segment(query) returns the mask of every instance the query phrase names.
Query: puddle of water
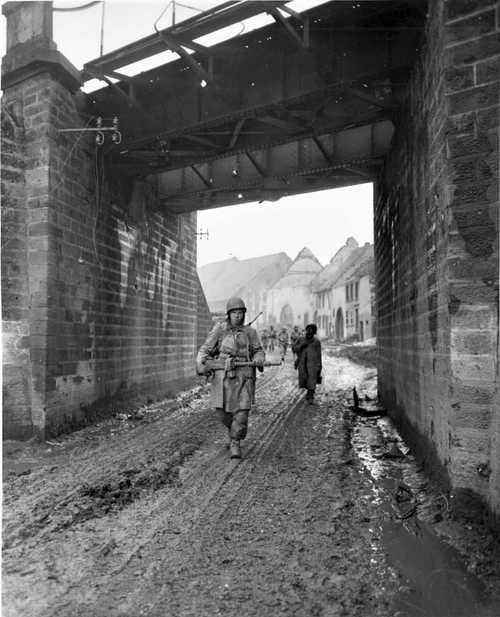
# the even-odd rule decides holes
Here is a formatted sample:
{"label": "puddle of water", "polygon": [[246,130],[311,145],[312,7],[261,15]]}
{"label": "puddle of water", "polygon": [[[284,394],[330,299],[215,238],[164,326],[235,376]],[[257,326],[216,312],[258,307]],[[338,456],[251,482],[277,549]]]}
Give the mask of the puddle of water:
{"label": "puddle of water", "polygon": [[2,466],[2,477],[4,481],[11,476],[17,476],[26,475],[30,474],[36,462],[14,461],[4,460]]}
{"label": "puddle of water", "polygon": [[467,572],[465,565],[456,550],[441,541],[426,523],[418,521],[410,526],[394,521],[387,521],[382,525],[381,543],[391,565],[397,569],[408,582],[408,586],[399,593],[394,602],[398,617],[486,617],[500,614],[500,606],[487,605],[484,587],[478,579]]}
{"label": "puddle of water", "polygon": [[[362,464],[369,472],[374,481],[374,497],[382,511],[382,521],[374,552],[384,553],[390,566],[402,575],[407,582],[395,599],[395,617],[498,617],[500,613],[500,602],[493,603],[486,598],[484,585],[478,578],[468,572],[466,565],[457,551],[438,537],[430,524],[435,515],[447,507],[446,497],[435,495],[426,489],[427,479],[389,418],[385,417],[376,419],[356,417],[352,434],[352,446]],[[407,454],[401,458],[386,458],[385,454],[395,446]]]}

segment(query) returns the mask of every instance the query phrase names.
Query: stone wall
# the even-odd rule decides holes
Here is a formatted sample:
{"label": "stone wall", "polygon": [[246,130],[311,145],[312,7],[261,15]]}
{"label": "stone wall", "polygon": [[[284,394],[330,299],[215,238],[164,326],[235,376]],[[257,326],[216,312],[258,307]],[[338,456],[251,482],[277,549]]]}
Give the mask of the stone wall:
{"label": "stone wall", "polygon": [[18,110],[4,114],[3,149],[9,163],[2,169],[4,182],[3,277],[4,330],[8,348],[4,369],[4,437],[25,438],[35,433],[44,436],[75,428],[95,418],[97,413],[126,403],[156,400],[194,377],[194,357],[199,340],[205,336],[211,322],[196,271],[196,212],[178,216],[160,211],[155,178],[139,180],[122,177],[109,165],[104,146],[97,146],[92,133],[60,133],[58,129],[96,125],[81,93],[72,94],[58,75],[51,71],[39,71],[5,90],[4,108]]}
{"label": "stone wall", "polygon": [[197,328],[196,337],[196,352],[204,342],[207,334],[212,328],[214,324],[210,311],[209,306],[202,287],[201,282],[197,276],[197,319],[196,324]]}
{"label": "stone wall", "polygon": [[498,123],[499,12],[494,0],[430,1],[425,40],[397,124],[392,150],[377,188],[375,219],[379,370],[379,387],[381,396],[416,449],[451,483],[456,495],[478,496],[500,515],[499,444],[500,408],[493,403],[498,381]]}
{"label": "stone wall", "polygon": [[24,171],[26,164],[24,148],[24,129],[20,107],[14,103],[8,104],[2,101],[1,143],[2,187],[2,206],[1,210],[2,240],[1,260],[2,264],[2,301],[3,367],[4,405],[10,409],[9,416],[4,416],[3,433],[22,439],[31,436],[32,430],[31,403],[31,361],[29,349],[29,318],[28,253],[30,238],[28,231],[30,212],[27,205]]}

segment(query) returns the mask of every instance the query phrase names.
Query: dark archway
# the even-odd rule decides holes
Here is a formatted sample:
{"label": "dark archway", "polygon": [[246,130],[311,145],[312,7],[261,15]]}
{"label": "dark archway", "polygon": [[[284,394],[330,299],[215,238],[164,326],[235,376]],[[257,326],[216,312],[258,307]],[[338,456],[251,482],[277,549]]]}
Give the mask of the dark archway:
{"label": "dark archway", "polygon": [[338,308],[337,311],[335,321],[335,338],[338,342],[344,340],[344,323],[343,312],[341,308]]}
{"label": "dark archway", "polygon": [[279,320],[281,324],[285,325],[294,323],[293,311],[290,305],[286,304],[287,305],[283,306],[280,312],[280,318]]}

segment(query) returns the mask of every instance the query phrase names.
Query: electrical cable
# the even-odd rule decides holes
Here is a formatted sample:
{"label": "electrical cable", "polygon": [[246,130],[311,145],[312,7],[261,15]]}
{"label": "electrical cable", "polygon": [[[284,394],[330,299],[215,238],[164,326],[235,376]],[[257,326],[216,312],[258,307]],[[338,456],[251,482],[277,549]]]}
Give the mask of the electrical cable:
{"label": "electrical cable", "polygon": [[85,129],[90,125],[91,121],[95,119],[95,116],[90,116],[85,126],[79,133],[77,138],[75,142],[71,148],[66,158],[62,167],[59,171],[59,175],[61,178],[59,182],[54,186],[56,187],[50,188],[51,192],[56,190],[63,182],[65,178],[62,178],[62,173],[65,169],[70,159],[72,154],[82,137],[85,132]]}
{"label": "electrical cable", "polygon": [[102,190],[104,183],[104,167],[102,159],[99,164],[99,153],[102,152],[100,148],[96,147],[95,154],[94,169],[96,204],[96,211],[92,235],[94,254],[101,271],[101,274],[104,267],[99,256],[97,248],[97,226],[101,209],[102,195]]}
{"label": "electrical cable", "polygon": [[155,31],[157,31],[158,33],[157,26],[157,25],[162,16],[164,15],[172,3],[172,0],[170,0],[166,6],[162,11],[154,23],[153,27]]}
{"label": "electrical cable", "polygon": [[203,10],[198,8],[199,7],[194,7],[183,3],[177,2],[176,1],[177,6],[181,6],[181,7],[190,9],[194,11],[196,11],[200,13],[204,12]]}
{"label": "electrical cable", "polygon": [[97,0],[75,7],[69,7],[65,8],[53,7],[52,11],[63,12],[69,12],[83,10],[91,7],[95,5],[103,3],[103,0]]}

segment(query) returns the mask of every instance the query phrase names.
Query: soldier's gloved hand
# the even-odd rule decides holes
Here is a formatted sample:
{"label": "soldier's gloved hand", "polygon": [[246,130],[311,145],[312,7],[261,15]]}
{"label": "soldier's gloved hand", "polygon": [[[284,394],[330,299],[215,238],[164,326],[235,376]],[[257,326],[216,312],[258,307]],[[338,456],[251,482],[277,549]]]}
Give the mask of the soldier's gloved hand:
{"label": "soldier's gloved hand", "polygon": [[262,373],[264,371],[263,360],[255,360],[255,365],[258,371]]}
{"label": "soldier's gloved hand", "polygon": [[197,374],[200,376],[205,376],[210,374],[211,373],[211,369],[204,363],[197,365]]}

